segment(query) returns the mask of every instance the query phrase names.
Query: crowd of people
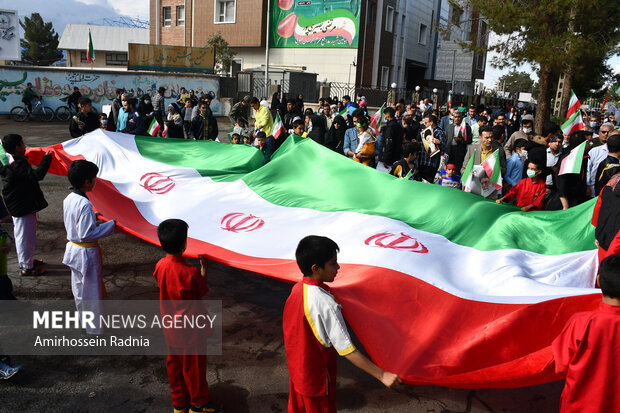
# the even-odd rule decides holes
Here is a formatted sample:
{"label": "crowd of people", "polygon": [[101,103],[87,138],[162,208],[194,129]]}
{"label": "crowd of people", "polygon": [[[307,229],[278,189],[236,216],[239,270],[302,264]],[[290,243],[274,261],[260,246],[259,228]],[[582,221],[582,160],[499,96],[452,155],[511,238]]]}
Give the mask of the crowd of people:
{"label": "crowd of people", "polygon": [[[493,109],[481,106],[451,106],[441,115],[427,99],[407,105],[402,101],[384,108],[382,116],[369,117],[367,101],[362,97],[355,102],[348,96],[319,99],[317,111],[304,105],[302,94],[282,101],[276,92],[270,100],[247,96],[233,106],[229,116],[233,124],[230,143],[254,145],[264,154],[265,164],[287,138],[308,138],[360,164],[387,172],[399,178],[415,180],[459,190],[464,186],[460,178],[470,164],[478,166],[494,156],[504,181],[498,188],[486,168],[477,169],[480,196],[502,202],[514,202],[524,211],[545,209],[567,209],[594,197],[599,197],[592,220],[601,263],[599,281],[604,296],[601,310],[576,316],[553,344],[558,372],[567,372],[567,394],[563,401],[581,398],[573,388],[583,388],[600,403],[615,397],[615,386],[602,386],[579,373],[598,362],[591,349],[585,350],[586,356],[574,361],[571,355],[585,335],[598,343],[606,341],[597,328],[585,333],[582,327],[607,318],[610,312],[616,315],[613,322],[617,325],[620,302],[620,184],[620,135],[613,112],[589,114],[585,128],[564,136],[558,124],[548,121],[536,126],[534,116],[526,108]],[[336,355],[340,354],[390,388],[402,382],[396,374],[382,370],[354,348],[340,309],[325,283],[333,281],[338,271],[338,245],[327,237],[307,236],[297,245],[296,260],[304,278],[293,289],[284,309],[283,330],[290,380],[289,411],[335,411]],[[164,87],[160,87],[156,95],[137,99],[118,89],[109,114],[95,115],[89,98],[77,97],[77,111],[69,126],[74,138],[99,128],[143,136],[154,124],[163,125],[158,134],[171,138],[216,139],[218,132],[217,121],[209,108],[213,94],[198,97],[182,88],[176,102],[164,109]],[[98,166],[86,160],[76,160],[67,168],[72,190],[63,203],[63,214],[68,241],[63,261],[70,269],[76,309],[100,314],[103,294],[100,251],[96,240],[114,233],[115,221],[99,223],[87,195],[96,185]],[[2,138],[3,149],[15,159],[10,165],[0,165],[5,205],[0,218],[12,217],[21,276],[42,276],[44,263],[35,259],[36,213],[48,205],[37,182],[43,180],[53,160],[49,151],[34,169],[25,158],[26,146],[21,136],[12,133]],[[201,256],[201,270],[187,264],[182,254],[187,246],[188,224],[178,219],[167,219],[158,226],[158,237],[166,256],[157,264],[154,276],[160,288],[161,302],[184,299],[199,300],[207,293],[206,260]],[[206,380],[206,356],[193,354],[180,356],[168,355],[167,366],[174,412],[222,412],[224,407],[212,400]],[[565,174],[558,171],[563,160],[585,142],[580,170]],[[5,262],[0,270],[0,299],[15,299]],[[5,356],[0,356],[0,378],[7,379],[21,370]],[[595,347],[603,350],[607,360],[613,358],[614,345]],[[4,234],[0,233],[0,256],[8,252]],[[88,335],[102,334],[100,326],[85,329]]]}
{"label": "crowd of people", "polygon": [[109,113],[102,113],[97,116],[92,110],[92,103],[90,99],[74,93],[68,98],[76,102],[77,112],[71,119],[69,128],[72,137],[78,137],[100,128],[114,132],[120,132],[135,135],[148,135],[172,138],[182,138],[198,140],[215,140],[219,132],[217,121],[210,107],[211,103],[215,96],[211,92],[198,95],[192,90],[188,91],[182,87],[176,100],[166,106],[164,96],[167,90],[160,86],[153,96],[146,94],[139,98],[130,95],[124,90],[120,88],[116,90],[116,96],[111,102]]}
{"label": "crowd of people", "polygon": [[[557,123],[546,121],[541,125],[535,125],[534,111],[527,108],[493,108],[482,106],[452,105],[442,114],[426,99],[409,105],[402,101],[384,108],[383,119],[372,122],[364,96],[355,102],[348,96],[319,99],[317,111],[304,107],[303,96],[281,100],[276,92],[270,100],[246,97],[234,106],[229,117],[234,126],[231,143],[252,143],[264,153],[266,164],[284,140],[293,135],[309,138],[359,163],[405,178],[473,192],[488,199],[514,203],[525,211],[568,209],[596,196],[611,177],[620,170],[618,163],[620,135],[615,118],[615,106],[605,113],[584,113],[585,127],[565,136]],[[581,173],[560,173],[559,169],[565,157],[586,141]],[[480,165],[495,154],[499,163],[502,180],[500,184]],[[474,166],[472,183],[466,186],[460,179],[472,157]],[[285,132],[282,136],[272,137],[274,119],[280,119]],[[251,125],[251,108],[257,113],[255,124]]]}

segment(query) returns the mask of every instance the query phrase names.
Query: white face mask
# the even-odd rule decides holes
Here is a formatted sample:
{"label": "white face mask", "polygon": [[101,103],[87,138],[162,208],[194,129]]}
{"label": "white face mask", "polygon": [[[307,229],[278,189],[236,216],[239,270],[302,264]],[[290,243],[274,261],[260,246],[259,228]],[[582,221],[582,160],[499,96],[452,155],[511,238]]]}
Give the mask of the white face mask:
{"label": "white face mask", "polygon": [[532,170],[529,170],[528,168],[527,172],[527,176],[530,178],[532,178],[536,176],[536,172]]}
{"label": "white face mask", "polygon": [[527,150],[523,149],[520,155],[521,159],[523,160],[527,159],[528,154]]}
{"label": "white face mask", "polygon": [[523,132],[527,134],[531,133],[532,132],[532,128],[523,128]]}

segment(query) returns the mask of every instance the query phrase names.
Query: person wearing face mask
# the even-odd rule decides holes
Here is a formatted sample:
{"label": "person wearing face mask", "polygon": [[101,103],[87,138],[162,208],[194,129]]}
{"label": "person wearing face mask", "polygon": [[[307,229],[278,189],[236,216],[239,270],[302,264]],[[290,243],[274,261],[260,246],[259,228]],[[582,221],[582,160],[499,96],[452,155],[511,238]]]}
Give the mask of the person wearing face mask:
{"label": "person wearing face mask", "polygon": [[[595,133],[593,134],[598,135],[600,128],[600,119],[598,115],[594,114],[590,115],[590,121],[589,123],[590,129]],[[595,138],[597,137],[599,136],[595,136]]]}
{"label": "person wearing face mask", "polygon": [[520,180],[518,184],[511,189],[507,194],[496,201],[499,205],[502,201],[511,202],[516,196],[516,206],[521,207],[521,211],[526,212],[532,210],[541,210],[543,206],[543,202],[545,197],[546,189],[545,181],[539,178],[542,170],[541,166],[533,161],[529,161],[527,169],[527,174],[528,178]]}
{"label": "person wearing face mask", "polygon": [[557,189],[555,184],[553,181],[553,173],[557,173],[556,166],[561,153],[563,140],[561,136],[554,136],[549,143],[547,150],[546,148],[547,157],[547,161],[546,165],[549,170],[550,168],[552,172],[547,176],[546,181],[549,196],[553,195]]}
{"label": "person wearing face mask", "polygon": [[143,118],[145,125],[150,125],[152,121],[154,115],[154,111],[153,106],[151,102],[151,95],[145,94],[141,97],[138,109],[138,111]]}
{"label": "person wearing face mask", "polygon": [[514,145],[517,139],[524,139],[530,142],[535,135],[533,127],[534,127],[534,117],[531,115],[524,115],[521,121],[521,129],[513,133],[506,142],[504,146],[504,151],[508,160],[512,155],[514,150]]}
{"label": "person wearing face mask", "polygon": [[527,159],[527,152],[526,148],[528,144],[527,140],[523,139],[518,139],[514,145],[514,151],[511,157],[506,160],[506,175],[504,180],[505,184],[505,191],[517,185],[522,177],[524,163]]}

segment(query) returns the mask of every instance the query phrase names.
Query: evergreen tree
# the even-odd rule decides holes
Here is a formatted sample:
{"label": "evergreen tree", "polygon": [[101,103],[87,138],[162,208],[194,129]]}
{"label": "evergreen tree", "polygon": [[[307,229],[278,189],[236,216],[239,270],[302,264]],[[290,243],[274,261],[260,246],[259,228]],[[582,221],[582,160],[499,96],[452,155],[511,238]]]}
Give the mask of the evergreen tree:
{"label": "evergreen tree", "polygon": [[49,66],[63,57],[62,53],[58,48],[59,41],[58,35],[54,30],[51,22],[44,22],[41,16],[37,13],[32,13],[30,17],[24,17],[24,20],[20,24],[24,32],[24,39],[21,40],[22,52],[22,61],[27,64],[38,66]]}

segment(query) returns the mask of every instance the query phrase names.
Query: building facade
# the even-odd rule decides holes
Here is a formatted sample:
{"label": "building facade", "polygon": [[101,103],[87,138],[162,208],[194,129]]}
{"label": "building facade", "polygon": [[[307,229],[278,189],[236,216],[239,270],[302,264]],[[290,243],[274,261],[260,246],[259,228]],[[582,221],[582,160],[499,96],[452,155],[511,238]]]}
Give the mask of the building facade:
{"label": "building facade", "polygon": [[[149,39],[152,44],[166,44],[198,47],[207,45],[208,38],[219,32],[236,54],[231,72],[264,66],[266,47],[269,46],[269,65],[282,69],[301,70],[316,73],[319,80],[365,87],[387,89],[394,83],[400,88],[412,90],[416,85],[424,85],[435,80],[448,81],[445,77],[445,51],[457,44],[457,39],[470,38],[474,26],[463,24],[454,35],[454,42],[440,40],[436,28],[443,23],[448,23],[454,13],[448,0],[313,0],[309,1],[285,0],[150,0],[150,32]],[[457,62],[460,71],[466,65],[470,77],[465,81],[459,71],[459,82],[471,83],[472,87],[477,76],[484,77],[484,56],[481,71],[477,69],[478,58],[460,49]]]}
{"label": "building facade", "polygon": [[92,37],[95,59],[92,63],[92,67],[127,70],[128,58],[128,43],[149,44],[149,29],[130,28],[113,26],[105,26],[74,24],[67,24],[59,42],[58,48],[66,51],[66,67],[91,67],[91,63],[86,59],[86,50],[89,31]]}

